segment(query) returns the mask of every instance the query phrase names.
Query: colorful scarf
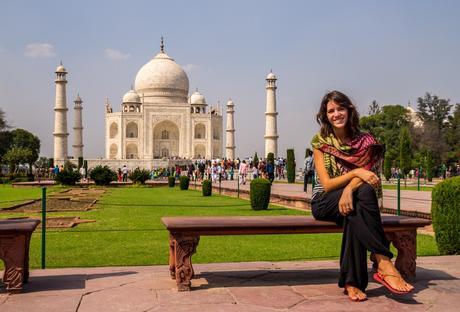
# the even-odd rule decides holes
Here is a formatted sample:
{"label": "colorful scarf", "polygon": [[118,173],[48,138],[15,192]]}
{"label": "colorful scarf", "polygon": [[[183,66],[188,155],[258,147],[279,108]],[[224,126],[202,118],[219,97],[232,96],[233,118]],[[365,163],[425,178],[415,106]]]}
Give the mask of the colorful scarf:
{"label": "colorful scarf", "polygon": [[[373,136],[367,133],[362,132],[357,135],[347,144],[341,144],[335,136],[331,134],[327,137],[322,137],[319,133],[314,136],[311,142],[312,147],[322,151],[324,156],[324,162],[326,170],[331,178],[337,177],[357,168],[363,168],[372,171],[380,177],[381,167],[384,149],[383,146],[378,143]],[[379,186],[374,188],[379,200],[379,204],[382,208],[382,188],[380,183]]]}

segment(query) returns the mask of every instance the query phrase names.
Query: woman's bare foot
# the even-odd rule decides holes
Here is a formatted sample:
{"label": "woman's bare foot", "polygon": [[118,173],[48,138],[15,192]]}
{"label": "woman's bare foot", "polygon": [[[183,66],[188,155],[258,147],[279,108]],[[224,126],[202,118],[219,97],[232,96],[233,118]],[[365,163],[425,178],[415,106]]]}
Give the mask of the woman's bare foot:
{"label": "woman's bare foot", "polygon": [[358,302],[367,300],[367,295],[358,288],[355,287],[351,285],[345,285],[345,289],[344,292],[349,298],[352,301]]}
{"label": "woman's bare foot", "polygon": [[414,286],[406,282],[395,267],[389,258],[381,255],[375,254],[378,264],[378,273],[380,273],[385,282],[392,288],[400,292],[409,292],[413,290]]}

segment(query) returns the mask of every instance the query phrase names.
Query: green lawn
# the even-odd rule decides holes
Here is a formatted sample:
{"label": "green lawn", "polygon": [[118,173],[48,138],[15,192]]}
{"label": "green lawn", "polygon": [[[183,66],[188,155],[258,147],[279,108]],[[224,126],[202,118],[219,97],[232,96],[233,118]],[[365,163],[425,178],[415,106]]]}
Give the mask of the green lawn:
{"label": "green lawn", "polygon": [[[417,186],[409,186],[405,187],[403,181],[401,181],[400,188],[402,190],[413,190],[417,191]],[[382,189],[395,190],[397,189],[397,185],[391,185],[385,184],[382,187],[384,188]],[[431,192],[433,189],[433,187],[431,186],[420,186],[420,191],[427,191]]]}
{"label": "green lawn", "polygon": [[[47,267],[77,267],[168,264],[168,233],[159,219],[163,216],[214,216],[237,215],[302,215],[306,212],[274,206],[265,211],[253,211],[247,200],[215,195],[211,197],[202,197],[199,191],[181,191],[177,188],[154,188],[129,187],[125,188],[110,188],[101,199],[94,210],[83,212],[49,213],[49,216],[78,216],[83,219],[93,219],[95,223],[82,224],[71,229],[47,231]],[[196,254],[192,260],[197,263],[243,261],[274,261],[316,259],[335,259],[339,257],[341,234],[306,234],[304,235],[267,235],[202,237]],[[418,255],[438,255],[434,238],[418,234]],[[32,237],[30,255],[31,266],[35,268],[40,266],[41,232],[37,230]],[[23,214],[1,213],[0,218],[23,216]]]}
{"label": "green lawn", "polygon": [[[14,188],[9,184],[0,184],[0,209],[3,208],[13,206],[21,203],[30,200],[40,199],[42,195],[42,189],[37,187],[18,188]],[[47,195],[57,191],[63,190],[65,188],[58,186],[47,187]]]}

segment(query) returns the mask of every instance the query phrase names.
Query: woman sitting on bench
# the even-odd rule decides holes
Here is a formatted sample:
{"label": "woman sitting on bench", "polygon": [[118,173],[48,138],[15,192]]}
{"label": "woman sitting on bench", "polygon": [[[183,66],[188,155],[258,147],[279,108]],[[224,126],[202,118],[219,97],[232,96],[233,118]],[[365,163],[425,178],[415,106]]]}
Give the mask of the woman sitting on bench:
{"label": "woman sitting on bench", "polygon": [[415,288],[406,282],[401,276],[391,261],[393,255],[389,249],[389,243],[385,236],[381,222],[380,209],[382,190],[380,181],[377,175],[382,162],[383,148],[372,135],[359,131],[359,116],[355,107],[346,95],[338,91],[331,91],[324,96],[317,116],[317,120],[321,127],[320,132],[313,137],[312,143],[316,173],[311,205],[313,217],[319,220],[334,221],[339,225],[343,225],[343,234],[340,261],[340,275],[338,285],[344,288],[344,293],[353,301],[363,301],[367,299],[365,292],[368,282],[367,259],[367,251],[371,251],[371,257],[378,263],[378,271],[373,276],[376,281],[382,284],[392,292],[398,294],[406,294]]}

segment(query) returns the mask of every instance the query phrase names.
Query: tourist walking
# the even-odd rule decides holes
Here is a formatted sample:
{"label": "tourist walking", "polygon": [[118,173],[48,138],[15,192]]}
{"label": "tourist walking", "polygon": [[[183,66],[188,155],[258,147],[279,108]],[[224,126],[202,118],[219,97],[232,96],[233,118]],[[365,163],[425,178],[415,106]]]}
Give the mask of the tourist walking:
{"label": "tourist walking", "polygon": [[127,182],[128,178],[128,173],[129,171],[127,165],[125,164],[122,169],[122,180],[123,182]]}
{"label": "tourist walking", "polygon": [[344,288],[344,293],[353,301],[363,301],[367,299],[365,292],[368,283],[367,260],[367,251],[371,251],[371,256],[377,263],[377,271],[373,276],[376,281],[382,284],[393,293],[404,294],[412,291],[414,287],[404,280],[391,261],[393,255],[389,249],[389,243],[383,230],[380,213],[379,204],[382,194],[381,184],[377,174],[382,162],[383,152],[383,146],[378,143],[372,135],[359,131],[359,117],[355,107],[346,95],[338,91],[331,91],[323,97],[317,116],[317,120],[321,127],[320,132],[313,137],[312,143],[316,174],[316,182],[313,191],[311,204],[313,216],[317,219],[335,222],[343,227],[343,234],[340,261],[340,272],[338,286]]}
{"label": "tourist walking", "polygon": [[240,165],[239,169],[240,183],[241,184],[245,185],[246,183],[246,176],[248,172],[248,165],[245,160],[243,160]]}
{"label": "tourist walking", "polygon": [[304,161],[304,184],[303,191],[307,193],[307,188],[308,182],[312,181],[313,177],[314,177],[313,160],[313,153],[310,148],[309,150],[307,147],[306,152],[306,157]]}

